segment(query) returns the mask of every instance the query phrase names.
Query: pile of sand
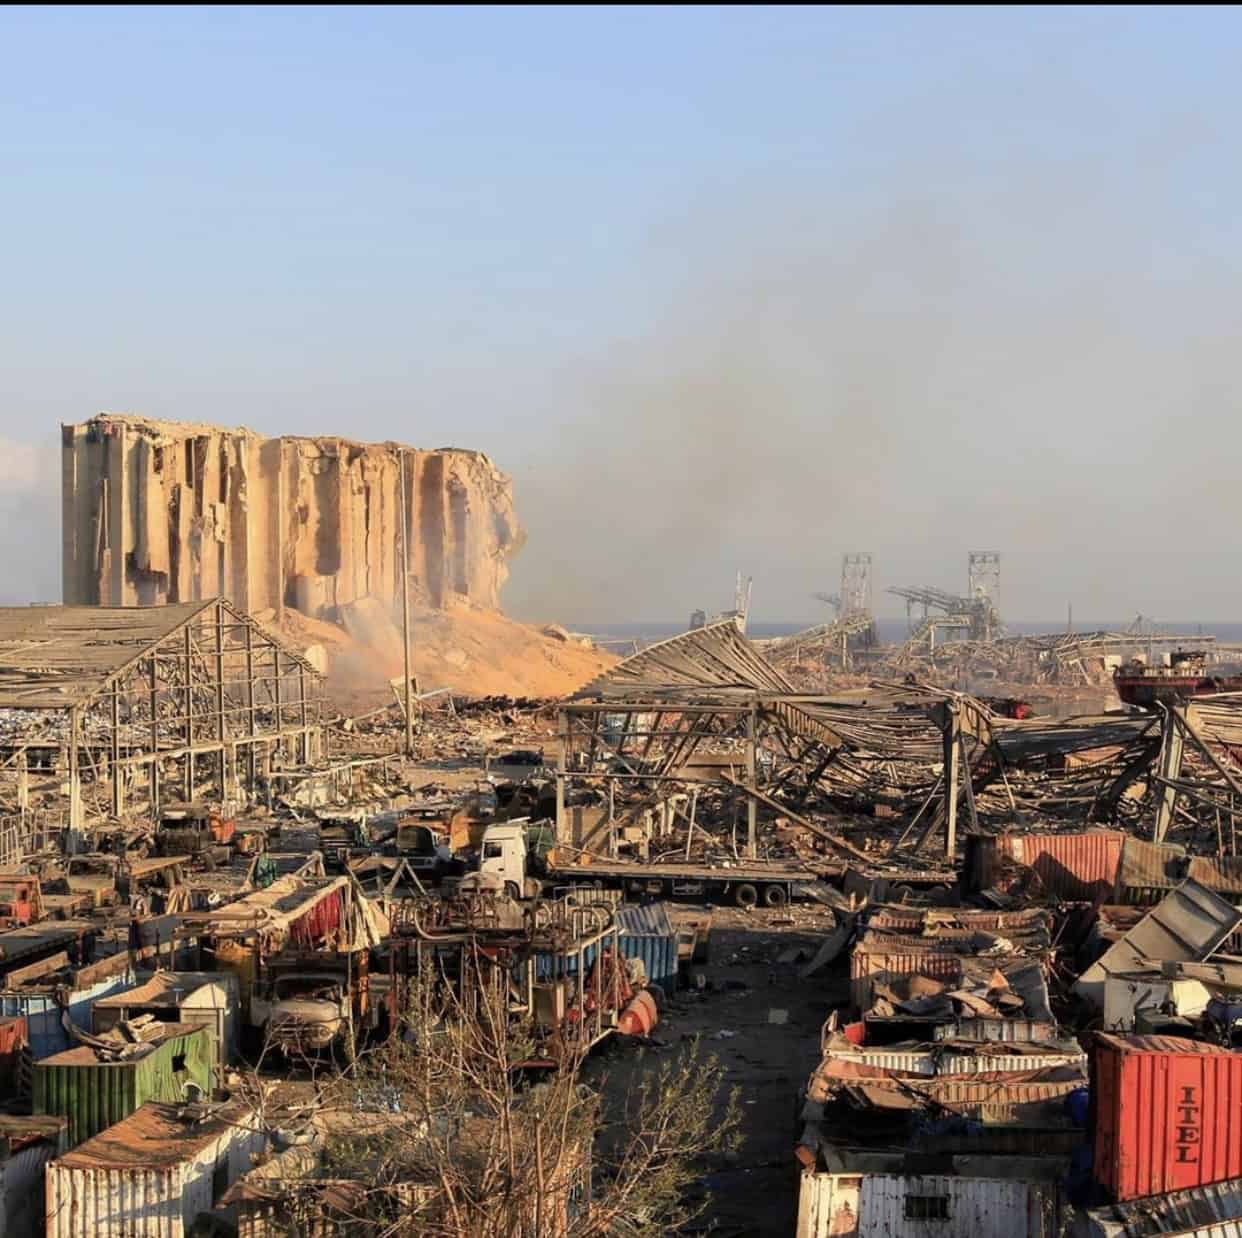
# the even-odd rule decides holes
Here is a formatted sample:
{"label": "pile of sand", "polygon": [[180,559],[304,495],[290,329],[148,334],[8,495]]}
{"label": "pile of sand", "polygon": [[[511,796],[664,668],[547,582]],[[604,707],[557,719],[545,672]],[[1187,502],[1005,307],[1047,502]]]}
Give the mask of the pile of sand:
{"label": "pile of sand", "polygon": [[[449,610],[414,609],[411,613],[411,666],[421,692],[447,687],[457,695],[556,697],[571,693],[617,661],[615,657],[569,637],[561,629],[521,624],[497,612],[468,607]],[[381,602],[367,597],[342,609],[342,626],[311,619],[290,608],[274,626],[293,647],[311,651],[311,661],[326,663],[328,693],[344,708],[356,709],[360,704],[393,700],[389,681],[403,673],[402,632]]]}

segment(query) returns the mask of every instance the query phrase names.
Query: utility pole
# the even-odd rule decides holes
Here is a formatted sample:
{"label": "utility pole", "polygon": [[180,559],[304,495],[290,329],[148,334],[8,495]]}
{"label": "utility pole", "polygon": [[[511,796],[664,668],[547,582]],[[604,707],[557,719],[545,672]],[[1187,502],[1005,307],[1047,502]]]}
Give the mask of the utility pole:
{"label": "utility pole", "polygon": [[404,679],[403,691],[405,722],[405,755],[410,758],[413,754],[413,736],[409,599],[408,526],[407,510],[405,453],[404,448],[398,446],[399,469],[401,553],[400,557],[401,577],[403,657]]}

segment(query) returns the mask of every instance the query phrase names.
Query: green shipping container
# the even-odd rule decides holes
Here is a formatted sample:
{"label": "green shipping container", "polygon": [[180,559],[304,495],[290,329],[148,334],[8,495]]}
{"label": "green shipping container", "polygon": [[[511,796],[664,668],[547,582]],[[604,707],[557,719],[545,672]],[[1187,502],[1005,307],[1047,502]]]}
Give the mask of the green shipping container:
{"label": "green shipping container", "polygon": [[133,1056],[109,1060],[109,1056],[85,1044],[34,1063],[33,1108],[34,1113],[58,1115],[68,1118],[68,1147],[73,1147],[132,1114],[147,1101],[178,1103],[194,1097],[208,1099],[213,1086],[212,1047],[208,1030],[198,1024],[163,1024],[160,1039],[133,1047]]}

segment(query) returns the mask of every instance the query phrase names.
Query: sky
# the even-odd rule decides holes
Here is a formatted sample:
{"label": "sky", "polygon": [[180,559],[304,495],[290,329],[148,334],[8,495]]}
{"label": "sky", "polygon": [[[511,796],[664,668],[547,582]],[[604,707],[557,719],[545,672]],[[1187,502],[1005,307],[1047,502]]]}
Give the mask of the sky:
{"label": "sky", "polygon": [[1241,13],[1214,9],[351,8],[0,9],[0,237],[0,601],[59,597],[59,424],[107,411],[486,451],[511,477],[530,542],[513,563],[505,604],[518,617],[580,624],[671,618],[730,605],[735,571],[754,576],[753,614],[771,621],[823,617],[812,592],[835,589],[843,551],[872,552],[879,613],[905,614],[885,586],[922,583],[964,590],[969,550],[1002,554],[1001,610],[1014,619],[1085,618],[1242,619],[1236,540],[1242,413],[1235,358],[1242,325]]}

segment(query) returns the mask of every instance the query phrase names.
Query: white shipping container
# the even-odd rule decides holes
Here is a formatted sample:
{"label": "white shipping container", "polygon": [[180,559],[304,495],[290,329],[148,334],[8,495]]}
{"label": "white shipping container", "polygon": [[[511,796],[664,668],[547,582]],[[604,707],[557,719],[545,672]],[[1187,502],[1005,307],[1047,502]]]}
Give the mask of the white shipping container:
{"label": "white shipping container", "polygon": [[[149,1102],[123,1121],[112,1126],[46,1167],[46,1238],[185,1238],[199,1213],[211,1212],[232,1182],[251,1168],[253,1158],[265,1149],[266,1139],[254,1116],[236,1106],[222,1107],[220,1113],[196,1123],[180,1116],[180,1106]],[[234,1225],[237,1218],[221,1211]]]}
{"label": "white shipping container", "polygon": [[924,1077],[1001,1072],[1016,1072],[1063,1066],[1075,1067],[1086,1071],[1087,1056],[1077,1045],[1064,1049],[1050,1046],[1048,1053],[989,1055],[947,1051],[890,1049],[864,1046],[852,1051],[830,1050],[826,1056],[882,1069],[897,1070]]}
{"label": "white shipping container", "polygon": [[5,1238],[43,1238],[42,1182],[45,1166],[65,1147],[67,1123],[65,1119],[40,1115],[33,1118],[12,1117],[0,1118],[0,1135],[5,1146],[0,1153],[0,1234]]}
{"label": "white shipping container", "polygon": [[939,1238],[1056,1238],[1060,1231],[1060,1211],[1056,1183],[1011,1179],[883,1174],[807,1173],[802,1174],[796,1238],[868,1238],[874,1234],[890,1238],[924,1238],[933,1233]]}

